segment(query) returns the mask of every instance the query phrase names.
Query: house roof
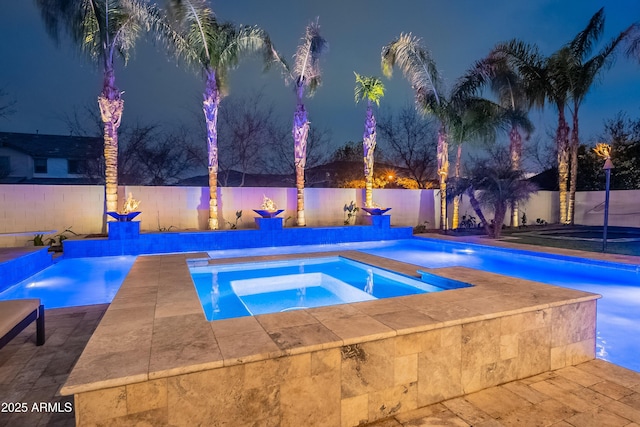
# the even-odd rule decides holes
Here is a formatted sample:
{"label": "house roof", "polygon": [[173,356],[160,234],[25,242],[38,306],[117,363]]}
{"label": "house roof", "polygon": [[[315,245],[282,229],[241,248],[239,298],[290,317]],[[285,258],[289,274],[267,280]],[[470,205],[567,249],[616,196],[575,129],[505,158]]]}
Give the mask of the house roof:
{"label": "house roof", "polygon": [[56,135],[32,134],[0,132],[0,147],[7,147],[23,153],[33,157],[80,159],[101,155],[103,140],[99,137],[68,136]]}

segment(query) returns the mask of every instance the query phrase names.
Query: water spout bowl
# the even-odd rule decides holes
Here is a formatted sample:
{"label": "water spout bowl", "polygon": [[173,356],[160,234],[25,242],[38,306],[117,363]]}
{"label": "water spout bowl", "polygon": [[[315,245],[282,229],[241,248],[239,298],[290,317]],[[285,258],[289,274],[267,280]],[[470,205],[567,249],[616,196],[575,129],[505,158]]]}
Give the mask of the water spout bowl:
{"label": "water spout bowl", "polygon": [[283,209],[270,211],[271,210],[258,210],[254,209],[253,211],[260,215],[263,218],[273,218],[275,217],[284,211]]}
{"label": "water spout bowl", "polygon": [[107,212],[108,215],[120,222],[126,222],[131,221],[142,212],[130,212],[125,214],[111,211],[112,212]]}
{"label": "water spout bowl", "polygon": [[363,210],[371,215],[382,215],[386,212],[392,209],[390,208],[376,208],[362,207]]}

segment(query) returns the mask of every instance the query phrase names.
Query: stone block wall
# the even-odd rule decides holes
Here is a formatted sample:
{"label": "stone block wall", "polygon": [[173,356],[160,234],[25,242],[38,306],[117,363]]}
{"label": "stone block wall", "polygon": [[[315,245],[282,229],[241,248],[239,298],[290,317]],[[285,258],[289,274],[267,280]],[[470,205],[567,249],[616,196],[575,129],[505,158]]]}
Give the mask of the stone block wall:
{"label": "stone block wall", "polygon": [[504,383],[591,360],[595,357],[595,330],[596,300],[591,300],[478,320],[372,341],[323,349],[271,359],[234,365],[75,394],[76,423],[80,426],[104,423],[190,426],[197,425],[342,426],[354,426]]}

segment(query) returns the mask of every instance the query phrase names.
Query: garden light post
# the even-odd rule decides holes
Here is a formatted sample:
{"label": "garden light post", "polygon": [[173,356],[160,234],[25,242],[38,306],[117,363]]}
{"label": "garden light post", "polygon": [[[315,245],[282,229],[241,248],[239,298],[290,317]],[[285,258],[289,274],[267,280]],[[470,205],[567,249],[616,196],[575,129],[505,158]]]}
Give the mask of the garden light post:
{"label": "garden light post", "polygon": [[609,203],[610,183],[610,179],[611,169],[614,168],[613,164],[611,161],[610,157],[607,157],[604,164],[603,168],[605,172],[606,179],[605,188],[605,199],[604,214],[603,237],[603,252],[606,252],[607,240],[608,214]]}

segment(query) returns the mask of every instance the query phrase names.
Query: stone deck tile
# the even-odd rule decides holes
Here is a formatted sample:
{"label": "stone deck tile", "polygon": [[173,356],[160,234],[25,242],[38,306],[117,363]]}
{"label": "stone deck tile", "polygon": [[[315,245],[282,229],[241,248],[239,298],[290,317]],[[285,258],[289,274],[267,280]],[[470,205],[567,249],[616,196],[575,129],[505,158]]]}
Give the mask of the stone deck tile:
{"label": "stone deck tile", "polygon": [[551,371],[431,405],[365,425],[370,427],[431,426],[467,426],[482,427],[505,426],[604,427],[626,426],[630,427],[640,425],[640,394],[635,389],[640,373],[597,359],[574,366]]}
{"label": "stone deck tile", "polygon": [[[71,369],[78,359],[93,331],[109,306],[107,304],[59,309],[49,309],[45,311],[47,340],[43,346],[35,346],[35,323],[25,329],[7,345],[0,350],[0,402],[27,402],[29,413],[0,413],[0,426],[47,426],[70,427],[75,425],[75,414],[72,396],[60,396],[59,389],[65,382]],[[56,412],[32,412],[33,404],[41,402],[57,405],[63,410]],[[72,412],[63,412],[68,407]]]}

